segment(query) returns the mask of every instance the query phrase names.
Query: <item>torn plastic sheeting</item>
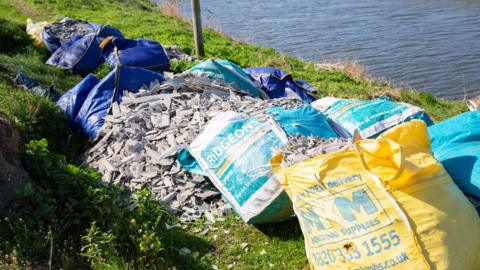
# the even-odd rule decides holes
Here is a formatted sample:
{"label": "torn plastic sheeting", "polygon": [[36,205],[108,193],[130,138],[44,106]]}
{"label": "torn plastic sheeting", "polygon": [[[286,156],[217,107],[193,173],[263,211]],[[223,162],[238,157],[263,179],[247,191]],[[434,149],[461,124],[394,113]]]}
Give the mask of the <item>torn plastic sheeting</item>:
{"label": "torn plastic sheeting", "polygon": [[257,97],[267,97],[260,88],[240,67],[233,63],[227,60],[217,59],[211,59],[200,63],[185,72],[194,75],[203,75],[213,79],[220,79],[228,83],[234,84],[239,90],[243,91],[248,94]]}
{"label": "torn plastic sheeting", "polygon": [[70,127],[73,127],[73,122],[75,119],[85,100],[90,92],[99,82],[99,81],[93,74],[89,74],[73,88],[71,89],[61,96],[61,98],[57,101],[57,105],[64,110],[66,118],[70,125]]}
{"label": "torn plastic sheeting", "polygon": [[424,121],[428,126],[433,124],[433,122],[425,111],[418,107],[405,103],[391,101],[388,97],[383,97],[372,100],[340,99],[329,97],[325,97],[312,103],[312,106],[328,116],[333,121],[333,125],[336,129],[337,133],[351,137],[357,129],[362,138],[369,138],[377,136],[390,128],[407,121],[414,119],[419,119]]}
{"label": "torn plastic sheeting", "polygon": [[317,99],[313,96],[317,93],[316,89],[304,81],[300,80],[294,80],[291,74],[279,69],[271,67],[259,67],[255,68],[248,68],[243,70],[263,86],[266,90],[267,95],[271,98],[290,97],[299,98],[310,103]]}
{"label": "torn plastic sheeting", "polygon": [[19,71],[13,81],[14,84],[22,87],[24,91],[32,92],[33,93],[39,96],[49,97],[51,100],[56,101],[59,99],[60,95],[57,91],[53,86],[48,87],[44,86],[41,82],[32,78],[31,78],[24,74],[23,70],[19,70]]}
{"label": "torn plastic sheeting", "polygon": [[112,68],[119,64],[124,66],[139,67],[159,72],[169,70],[170,66],[169,60],[165,50],[164,49],[161,44],[155,41],[144,39],[132,39],[114,38],[110,43],[105,46],[104,51],[105,58],[107,62]]}
{"label": "torn plastic sheeting", "polygon": [[124,90],[132,92],[136,92],[144,85],[156,80],[163,83],[164,79],[162,75],[145,69],[130,67],[118,67],[113,70],[92,89],[83,103],[74,121],[75,126],[79,127],[84,133],[92,138],[96,138],[99,130],[103,125],[105,116],[108,114],[113,101],[121,102]]}
{"label": "torn plastic sheeting", "polygon": [[443,165],[455,182],[463,192],[480,200],[480,112],[468,112],[443,121],[432,126],[428,129],[430,136],[432,149],[435,156]]}

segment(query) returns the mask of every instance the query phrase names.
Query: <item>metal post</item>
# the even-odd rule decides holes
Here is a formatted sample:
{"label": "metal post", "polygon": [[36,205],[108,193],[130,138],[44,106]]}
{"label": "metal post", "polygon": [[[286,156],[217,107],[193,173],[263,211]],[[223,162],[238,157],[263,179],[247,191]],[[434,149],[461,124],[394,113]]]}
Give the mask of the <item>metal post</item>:
{"label": "metal post", "polygon": [[198,0],[192,0],[192,5],[193,27],[194,33],[195,47],[196,53],[197,55],[202,57],[205,55],[204,51],[203,38],[202,29],[201,18],[200,5],[200,1]]}

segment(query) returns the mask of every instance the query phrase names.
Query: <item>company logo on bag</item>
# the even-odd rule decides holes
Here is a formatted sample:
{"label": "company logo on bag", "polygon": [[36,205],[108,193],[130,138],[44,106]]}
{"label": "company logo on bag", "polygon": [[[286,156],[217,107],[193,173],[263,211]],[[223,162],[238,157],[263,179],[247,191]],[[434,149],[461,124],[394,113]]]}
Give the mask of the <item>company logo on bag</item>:
{"label": "company logo on bag", "polygon": [[305,202],[304,207],[300,206],[299,216],[307,233],[313,235],[311,239],[314,246],[333,243],[358,237],[379,230],[393,223],[384,208],[370,188],[367,185],[363,184],[334,193],[322,192],[322,196]]}
{"label": "company logo on bag", "polygon": [[[254,132],[259,129],[258,121],[253,120],[255,119],[245,122],[233,123],[231,129],[225,129],[229,132],[226,134],[221,134],[218,136],[219,140],[216,140],[210,144],[215,146],[211,147],[207,147],[208,152],[205,159],[207,161],[209,168],[215,168],[218,162],[225,158],[225,153],[232,147],[237,144],[245,141],[245,136],[251,136],[253,131]],[[241,124],[241,126],[238,125]]]}

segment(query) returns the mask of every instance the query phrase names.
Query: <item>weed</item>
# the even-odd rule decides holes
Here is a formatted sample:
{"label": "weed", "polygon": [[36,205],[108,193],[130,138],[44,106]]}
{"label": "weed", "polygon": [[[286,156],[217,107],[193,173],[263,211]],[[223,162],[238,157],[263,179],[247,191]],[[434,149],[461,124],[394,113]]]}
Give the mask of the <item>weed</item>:
{"label": "weed", "polygon": [[[142,190],[131,195],[126,191],[116,186],[101,184],[98,173],[89,169],[82,169],[67,163],[64,156],[50,153],[46,139],[36,141],[32,141],[26,145],[25,164],[35,182],[28,185],[18,194],[18,198],[9,209],[4,212],[0,221],[0,234],[3,238],[0,242],[0,255],[10,258],[10,263],[25,265],[31,262],[45,262],[53,258],[53,264],[59,266],[64,265],[89,266],[93,268],[122,262],[129,267],[141,266],[151,268],[183,263],[176,256],[176,248],[172,239],[185,237],[180,230],[167,231],[165,225],[176,221],[160,203],[153,199],[148,190]],[[186,265],[193,264],[187,261]]]}

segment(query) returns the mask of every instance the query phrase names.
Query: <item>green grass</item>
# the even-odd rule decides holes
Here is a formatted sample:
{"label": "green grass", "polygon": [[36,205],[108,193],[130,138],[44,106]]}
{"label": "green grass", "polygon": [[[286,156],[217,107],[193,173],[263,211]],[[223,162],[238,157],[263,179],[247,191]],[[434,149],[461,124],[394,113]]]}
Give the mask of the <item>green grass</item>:
{"label": "green grass", "polygon": [[[119,1],[107,0],[73,1],[61,0],[0,0],[0,112],[12,120],[27,141],[44,138],[48,139],[50,151],[66,156],[67,161],[78,165],[78,157],[89,145],[88,140],[68,130],[63,120],[62,112],[49,100],[26,92],[12,85],[12,79],[19,69],[46,85],[53,85],[61,94],[76,84],[82,78],[44,64],[48,57],[45,49],[34,46],[24,31],[27,17],[37,20],[53,20],[66,16],[108,24],[118,28],[129,38],[146,38],[156,40],[166,45],[178,45],[188,53],[193,53],[193,35],[189,23],[162,15],[157,8],[144,1],[126,0]],[[246,225],[234,215],[229,215],[224,223],[213,224],[208,234],[202,235],[197,232],[207,227],[201,221],[188,225],[186,231],[175,229],[162,238],[166,251],[161,255],[168,259],[160,264],[158,268],[176,267],[180,269],[211,269],[211,265],[216,265],[222,269],[232,265],[237,269],[297,269],[308,268],[305,255],[303,238],[296,219],[278,224],[258,226]],[[319,90],[319,97],[328,96],[365,99],[383,95],[422,107],[437,121],[467,111],[463,102],[438,99],[427,93],[400,90],[383,83],[373,83],[350,76],[345,72],[316,68],[313,63],[277,53],[274,49],[254,46],[233,40],[207,29],[204,34],[206,58],[214,57],[228,59],[244,67],[257,66],[273,66],[289,71],[297,78],[307,81]],[[54,232],[75,243],[74,252],[63,252],[61,248],[55,249],[60,253],[55,260],[56,265],[69,268],[80,259],[85,266],[92,262],[99,269],[111,268],[145,267],[145,262],[140,260],[132,264],[135,259],[121,254],[115,254],[106,259],[111,241],[108,229],[118,228],[110,223],[104,223],[100,229],[89,226],[74,227],[77,231],[68,237],[59,227]],[[28,247],[27,240],[17,243],[14,254],[24,263],[44,263],[48,257],[45,251],[45,243],[34,240],[48,233],[48,221],[43,222],[43,234],[30,235],[35,246]],[[85,239],[94,236],[96,231],[99,243],[105,243],[104,253],[89,248],[90,260],[80,254],[78,243],[85,243]],[[181,62],[173,65],[174,72],[180,72],[190,67],[192,63]],[[184,246],[189,248],[194,252],[184,257],[178,255],[178,249]],[[90,215],[83,225],[96,221],[98,226],[98,216]],[[109,70],[104,64],[97,73],[101,77]],[[249,243],[248,252],[239,247],[241,243]],[[51,187],[47,191],[60,194],[58,189]],[[3,252],[12,251],[12,246],[7,246]],[[120,218],[119,223],[124,224],[126,220]],[[146,216],[144,223],[150,222]],[[23,232],[28,239],[28,231]],[[86,188],[80,184],[79,189]],[[112,235],[122,235],[117,232]],[[92,206],[95,211],[100,210]]]}

